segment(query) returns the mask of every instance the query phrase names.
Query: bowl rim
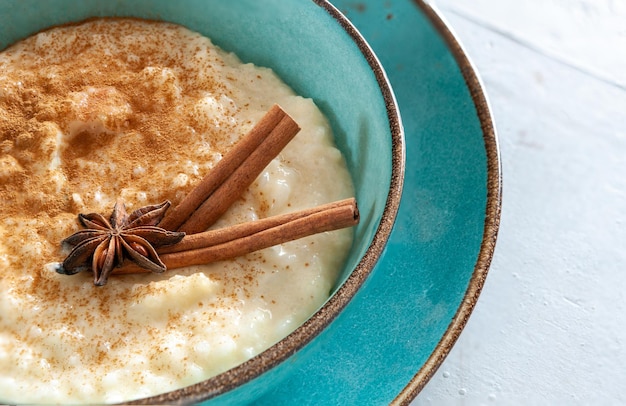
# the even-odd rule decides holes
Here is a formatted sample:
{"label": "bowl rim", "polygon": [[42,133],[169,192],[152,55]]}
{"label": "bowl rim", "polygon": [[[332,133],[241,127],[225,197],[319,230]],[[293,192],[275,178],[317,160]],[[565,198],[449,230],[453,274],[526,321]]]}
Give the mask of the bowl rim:
{"label": "bowl rim", "polygon": [[310,0],[323,9],[342,27],[359,49],[373,72],[384,101],[391,135],[391,177],[386,201],[378,227],[365,253],[347,278],[323,306],[290,334],[264,351],[244,362],[218,375],[185,387],[146,398],[135,399],[121,404],[164,404],[175,403],[192,404],[208,400],[227,393],[249,382],[282,363],[306,346],[328,326],[349,303],[372,272],[383,252],[392,230],[399,208],[403,187],[406,155],[405,151],[404,130],[396,98],[384,68],[368,43],[353,24],[334,6],[327,0]]}
{"label": "bowl rim", "polygon": [[502,171],[499,144],[494,120],[484,86],[473,63],[453,30],[436,6],[426,0],[414,0],[415,5],[420,9],[446,44],[459,67],[470,93],[481,127],[487,158],[487,197],[482,241],[473,272],[460,305],[439,342],[424,364],[390,404],[395,405],[408,405],[423,389],[441,365],[458,339],[476,305],[486,279],[494,253],[500,224],[502,200]]}

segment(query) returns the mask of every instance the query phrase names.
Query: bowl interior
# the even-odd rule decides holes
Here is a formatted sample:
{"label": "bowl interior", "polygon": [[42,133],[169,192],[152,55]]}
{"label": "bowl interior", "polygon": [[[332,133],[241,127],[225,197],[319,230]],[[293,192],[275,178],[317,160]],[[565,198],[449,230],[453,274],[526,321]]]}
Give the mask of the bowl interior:
{"label": "bowl interior", "polygon": [[[190,0],[180,3],[167,0],[121,0],[106,2],[95,0],[51,0],[44,2],[37,0],[0,2],[0,50],[22,38],[52,26],[102,16],[128,16],[167,21],[180,24],[209,37],[217,45],[236,54],[244,61],[271,68],[300,95],[312,98],[329,119],[338,145],[344,154],[355,184],[356,195],[362,220],[355,230],[355,241],[334,291],[338,291],[356,269],[361,269],[363,275],[357,283],[352,295],[370,271],[380,251],[372,252],[370,246],[373,240],[380,246],[385,244],[391,225],[377,235],[382,218],[392,224],[397,206],[389,208],[388,201],[390,193],[399,199],[403,160],[401,126],[396,116],[391,93],[381,92],[382,71],[375,73],[370,65],[372,58],[366,59],[348,31],[317,1],[253,0],[220,1]],[[305,342],[324,327],[323,323],[304,334]],[[336,305],[323,316],[331,319],[342,307]],[[259,361],[258,370],[263,370],[266,361]],[[363,265],[363,256],[370,256],[368,264]],[[390,116],[394,117],[390,126]]]}
{"label": "bowl interior", "polygon": [[52,0],[41,3],[37,0],[0,2],[0,50],[18,40],[53,25],[84,20],[96,16],[129,16],[167,21],[180,24],[209,37],[216,44],[224,49],[235,53],[244,61],[271,68],[300,95],[312,98],[329,119],[338,145],[344,154],[353,178],[362,220],[355,232],[355,243],[336,287],[345,280],[358,263],[372,240],[385,207],[392,174],[392,137],[385,102],[374,74],[357,46],[327,11],[312,1],[252,0],[241,0],[225,2],[198,0],[189,0],[183,4],[164,0],[122,0],[113,2],[62,0]]}

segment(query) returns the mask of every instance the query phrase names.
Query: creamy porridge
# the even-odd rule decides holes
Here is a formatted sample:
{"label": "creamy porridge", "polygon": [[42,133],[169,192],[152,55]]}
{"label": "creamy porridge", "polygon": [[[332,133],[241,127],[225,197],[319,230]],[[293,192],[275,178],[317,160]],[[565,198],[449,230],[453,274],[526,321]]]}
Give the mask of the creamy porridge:
{"label": "creamy porridge", "polygon": [[207,39],[175,25],[134,20],[93,20],[80,25],[55,28],[22,41],[0,54],[0,389],[0,400],[15,402],[114,402],[153,395],[207,379],[257,354],[295,329],[327,299],[353,238],[350,229],[326,233],[283,244],[228,261],[168,271],[163,274],[113,275],[105,287],[95,287],[90,272],[69,276],[57,274],[51,264],[64,258],[59,241],[79,229],[76,213],[110,213],[118,196],[124,199],[129,210],[170,199],[174,206],[275,103],[280,104],[303,128],[214,227],[219,227],[297,210],[348,197],[354,193],[342,154],[335,148],[328,123],[311,100],[297,96],[270,70],[242,63],[233,55],[219,50]]}

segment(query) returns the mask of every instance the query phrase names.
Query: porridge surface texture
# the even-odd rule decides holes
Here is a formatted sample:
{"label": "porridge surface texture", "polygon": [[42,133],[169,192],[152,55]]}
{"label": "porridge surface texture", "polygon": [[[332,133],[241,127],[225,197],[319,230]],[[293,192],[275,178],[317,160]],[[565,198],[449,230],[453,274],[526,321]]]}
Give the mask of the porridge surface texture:
{"label": "porridge surface texture", "polygon": [[273,104],[280,104],[303,129],[216,224],[215,228],[293,211],[352,196],[354,191],[343,157],[333,143],[332,133],[324,116],[311,100],[298,96],[270,70],[243,63],[234,55],[218,49],[207,38],[176,25],[128,19],[103,19],[47,30],[12,46],[0,54],[0,400],[16,402],[114,402],[153,395],[192,384],[229,369],[266,349],[301,324],[327,299],[353,239],[350,229],[312,236],[227,261],[154,274],[112,276],[105,287],[94,287],[90,271],[71,276],[56,274],[53,265],[67,254],[59,241],[79,229],[76,214],[95,212],[109,215],[118,196],[124,200],[129,210],[170,199],[175,206],[242,136],[247,133]]}

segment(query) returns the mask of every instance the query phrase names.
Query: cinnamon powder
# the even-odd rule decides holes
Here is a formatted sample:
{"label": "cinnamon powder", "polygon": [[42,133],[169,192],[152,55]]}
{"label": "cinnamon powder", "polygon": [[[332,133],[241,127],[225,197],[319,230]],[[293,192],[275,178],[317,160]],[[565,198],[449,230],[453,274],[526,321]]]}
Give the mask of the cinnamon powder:
{"label": "cinnamon powder", "polygon": [[288,109],[304,129],[215,226],[252,220],[350,197],[353,192],[345,164],[334,147],[328,124],[311,101],[298,97],[270,71],[241,63],[237,58],[212,46],[207,38],[170,24],[128,19],[100,19],[43,32],[0,53],[0,372],[0,396],[28,396],[13,401],[36,403],[43,401],[112,402],[126,400],[145,392],[156,393],[196,382],[243,361],[289,333],[325,300],[352,239],[349,231],[335,232],[331,238],[314,237],[266,252],[260,252],[223,264],[181,270],[175,275],[129,275],[108,284],[105,289],[94,289],[90,275],[60,276],[46,264],[63,259],[59,241],[78,229],[76,214],[89,212],[110,213],[116,198],[123,197],[129,209],[170,199],[175,206],[187,193],[275,102]]}

